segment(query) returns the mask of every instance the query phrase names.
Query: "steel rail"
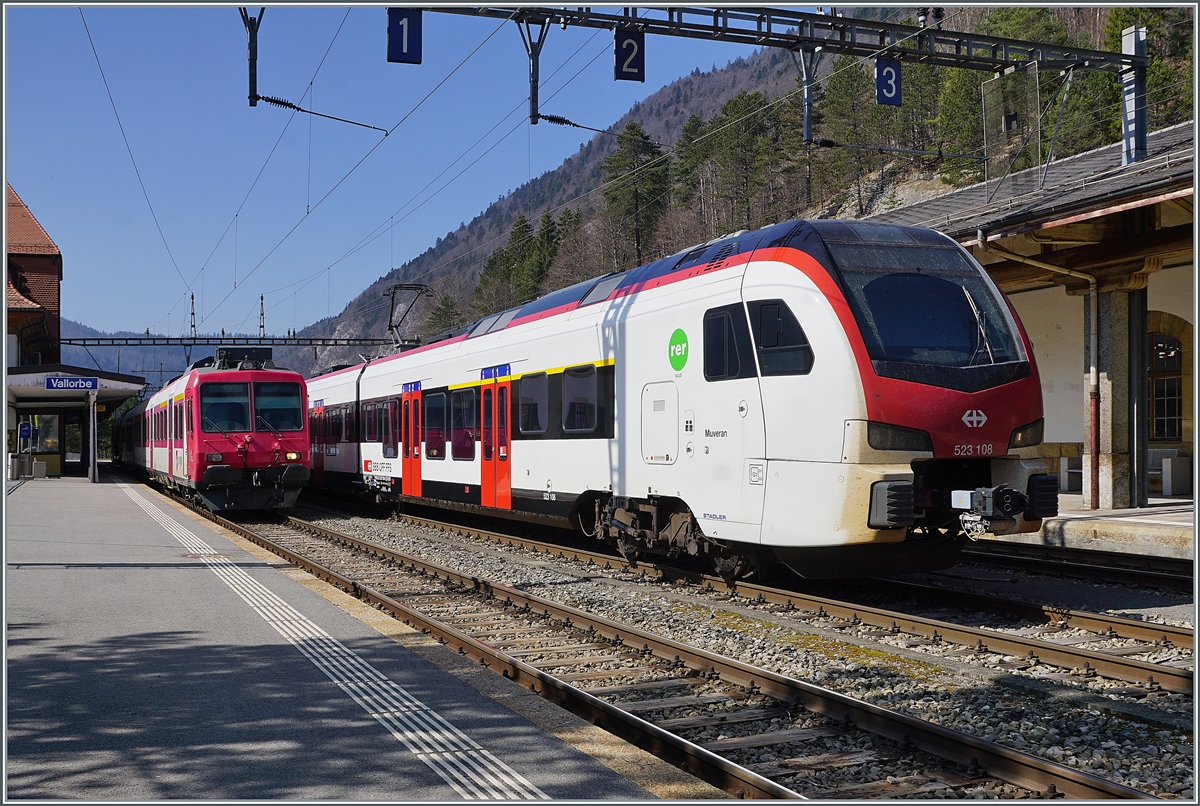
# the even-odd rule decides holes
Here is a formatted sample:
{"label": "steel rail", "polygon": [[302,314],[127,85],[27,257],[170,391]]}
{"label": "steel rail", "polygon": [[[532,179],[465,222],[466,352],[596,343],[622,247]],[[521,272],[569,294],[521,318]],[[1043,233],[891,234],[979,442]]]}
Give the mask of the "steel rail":
{"label": "steel rail", "polygon": [[[422,613],[362,583],[307,558],[242,525],[198,507],[196,511],[225,528],[281,556],[289,562],[371,604],[384,609],[403,622],[438,638],[440,642],[587,720],[699,778],[739,798],[802,799],[799,793],[742,767],[566,683]],[[534,607],[553,604],[533,596],[523,597],[514,589],[466,576],[434,564],[291,517],[286,521],[295,528],[312,533],[371,554],[498,598],[503,595],[506,602]],[[629,631],[619,624],[613,632],[614,643],[623,643],[619,630]]]}
{"label": "steel rail", "polygon": [[[1040,797],[1157,799],[1152,795],[991,742],[901,713],[891,711],[827,689],[696,648],[506,586],[468,575],[360,538],[355,538],[288,516],[290,525],[386,560],[438,578],[573,627],[584,627],[613,643],[675,662],[707,675],[791,703],[905,745],[911,745],[946,760],[982,769],[989,775],[1035,792]],[[582,708],[608,730],[636,728],[636,736],[669,754],[669,760],[689,763],[689,771],[700,777],[716,774],[721,781],[731,774],[745,788],[740,792],[718,784],[742,797],[797,797],[797,793],[741,768],[647,723],[646,733],[637,719],[568,685],[493,648],[336,572],[318,566],[318,575],[395,612],[434,632],[459,652],[488,666],[495,664],[511,678],[553,701],[556,695],[567,708]],[[238,528],[238,532],[274,552],[274,541]],[[719,763],[717,773],[691,769],[690,764],[707,764],[709,754]],[[305,567],[317,565],[289,551],[280,555]]]}
{"label": "steel rail", "polygon": [[[1069,669],[1089,670],[1104,677],[1161,688],[1174,693],[1192,693],[1194,675],[1192,671],[1071,646],[882,609],[799,592],[743,582],[728,582],[717,576],[704,575],[665,566],[633,564],[621,558],[408,515],[399,516],[420,525],[474,534],[503,544],[539,550],[555,556],[611,567],[636,568],[649,575],[722,589],[745,598],[780,605],[880,628],[903,632],[937,641],[944,640],[978,650],[1033,659]],[[1193,632],[1184,628],[1156,625],[1081,611],[1059,610],[996,598],[1010,606],[1039,607],[1070,626],[1083,629],[1102,628],[1096,631],[1137,640],[1165,641],[1191,647]],[[978,594],[961,594],[981,604],[988,598]]]}
{"label": "steel rail", "polygon": [[967,592],[896,580],[873,580],[871,584],[916,596],[941,600],[960,606],[973,606],[995,613],[1003,613],[1028,619],[1088,630],[1109,636],[1151,642],[1166,643],[1190,649],[1194,648],[1194,630],[1185,627],[1133,620],[1128,618],[1033,603],[973,592]]}
{"label": "steel rail", "polygon": [[1111,552],[1072,549],[1067,547],[1034,545],[1010,542],[989,541],[965,546],[961,555],[970,561],[1019,570],[1039,570],[1057,573],[1070,572],[1088,579],[1159,586],[1191,590],[1194,585],[1193,561],[1164,557],[1150,557]]}

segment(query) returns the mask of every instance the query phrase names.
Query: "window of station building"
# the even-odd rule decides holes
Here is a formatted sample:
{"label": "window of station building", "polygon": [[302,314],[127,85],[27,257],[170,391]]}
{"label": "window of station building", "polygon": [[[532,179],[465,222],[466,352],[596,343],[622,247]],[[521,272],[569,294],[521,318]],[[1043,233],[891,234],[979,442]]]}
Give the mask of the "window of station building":
{"label": "window of station building", "polygon": [[217,432],[250,431],[249,383],[215,382],[205,384],[200,387],[201,409],[201,427],[203,431],[211,433]]}
{"label": "window of station building", "polygon": [[445,427],[446,413],[446,395],[440,392],[424,395],[425,413],[425,429],[426,457],[432,459],[445,459],[445,453],[446,431]]}
{"label": "window of station building", "polygon": [[31,442],[31,452],[36,453],[58,453],[60,446],[60,422],[59,415],[37,414],[30,418],[33,431]]}
{"label": "window of station building", "polygon": [[800,325],[786,303],[781,300],[752,301],[748,305],[751,330],[757,351],[760,372],[763,376],[807,374],[811,370],[813,362],[813,352]]}
{"label": "window of station building", "polygon": [[475,444],[477,436],[477,395],[475,389],[466,389],[451,392],[451,418],[452,424],[451,447],[452,458],[458,460],[473,460],[475,456]]}
{"label": "window of station building", "polygon": [[755,371],[750,337],[745,311],[741,304],[733,304],[707,311],[704,318],[704,376],[707,381],[716,381],[754,377]]}
{"label": "window of station building", "polygon": [[1157,441],[1182,441],[1183,423],[1182,343],[1177,339],[1163,333],[1151,333],[1150,338],[1149,377],[1149,405],[1150,427],[1149,439]]}
{"label": "window of station building", "polygon": [[597,418],[598,388],[596,369],[592,364],[587,366],[569,368],[562,374],[562,425],[564,433],[590,433],[595,430]]}
{"label": "window of station building", "polygon": [[519,383],[519,429],[522,434],[540,434],[546,432],[547,422],[548,394],[548,378],[544,372],[522,376]]}

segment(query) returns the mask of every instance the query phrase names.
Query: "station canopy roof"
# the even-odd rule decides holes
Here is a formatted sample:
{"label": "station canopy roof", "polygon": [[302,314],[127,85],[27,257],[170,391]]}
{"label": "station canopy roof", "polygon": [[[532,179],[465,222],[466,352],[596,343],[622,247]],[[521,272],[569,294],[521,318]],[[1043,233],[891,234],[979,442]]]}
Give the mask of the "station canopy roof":
{"label": "station canopy roof", "polygon": [[71,408],[84,407],[88,404],[88,390],[76,388],[58,389],[48,388],[46,378],[65,378],[69,379],[94,378],[98,379],[97,399],[98,403],[117,404],[138,394],[144,387],[145,379],[141,377],[87,368],[58,364],[43,364],[7,368],[7,405],[19,409],[51,406]]}

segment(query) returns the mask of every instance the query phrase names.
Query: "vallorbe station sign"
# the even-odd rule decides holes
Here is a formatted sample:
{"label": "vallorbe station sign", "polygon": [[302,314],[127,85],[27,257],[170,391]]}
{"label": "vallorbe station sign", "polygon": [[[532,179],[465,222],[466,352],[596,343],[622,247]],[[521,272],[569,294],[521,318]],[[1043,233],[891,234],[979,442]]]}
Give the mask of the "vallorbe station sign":
{"label": "vallorbe station sign", "polygon": [[47,377],[45,380],[45,388],[48,390],[62,390],[77,391],[81,390],[94,391],[99,389],[99,377]]}

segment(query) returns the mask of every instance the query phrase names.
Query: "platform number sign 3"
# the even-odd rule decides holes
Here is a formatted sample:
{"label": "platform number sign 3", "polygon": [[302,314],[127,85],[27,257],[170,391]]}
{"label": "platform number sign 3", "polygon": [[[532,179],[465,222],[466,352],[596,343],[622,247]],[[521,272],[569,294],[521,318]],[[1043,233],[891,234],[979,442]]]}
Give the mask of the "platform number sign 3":
{"label": "platform number sign 3", "polygon": [[387,41],[387,62],[422,64],[421,10],[414,8],[388,8]]}
{"label": "platform number sign 3", "polygon": [[901,106],[901,65],[899,61],[888,59],[877,59],[875,67],[876,91],[876,100],[877,104]]}
{"label": "platform number sign 3", "polygon": [[615,31],[614,68],[614,80],[623,80],[645,82],[645,33],[637,31],[618,29]]}

